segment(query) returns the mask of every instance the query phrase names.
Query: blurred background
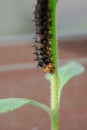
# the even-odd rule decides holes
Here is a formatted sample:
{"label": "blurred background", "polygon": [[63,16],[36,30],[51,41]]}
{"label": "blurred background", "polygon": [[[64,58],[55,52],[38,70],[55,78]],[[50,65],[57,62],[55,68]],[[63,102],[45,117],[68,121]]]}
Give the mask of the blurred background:
{"label": "blurred background", "polygon": [[[33,39],[34,33],[32,28],[34,26],[32,22],[34,9],[36,0],[0,0],[0,98],[16,97],[20,97],[27,98],[39,101],[48,105],[50,105],[50,92],[49,83],[44,77],[44,75],[41,69],[37,69],[37,65],[34,61],[34,57],[33,53],[34,51],[33,44]],[[70,81],[68,83],[65,87],[62,93],[60,108],[60,121],[59,125],[61,130],[87,130],[87,72],[87,19],[86,15],[87,9],[87,0],[60,0],[58,6],[57,4],[57,9],[56,13],[57,17],[57,37],[59,44],[59,64],[61,65],[71,60],[75,60],[82,64],[85,68],[85,73],[78,76],[74,78]],[[7,113],[0,116],[0,130],[25,130],[23,129],[30,130],[50,130],[50,121],[48,115],[40,109],[32,106],[26,105],[26,106],[16,111]]]}

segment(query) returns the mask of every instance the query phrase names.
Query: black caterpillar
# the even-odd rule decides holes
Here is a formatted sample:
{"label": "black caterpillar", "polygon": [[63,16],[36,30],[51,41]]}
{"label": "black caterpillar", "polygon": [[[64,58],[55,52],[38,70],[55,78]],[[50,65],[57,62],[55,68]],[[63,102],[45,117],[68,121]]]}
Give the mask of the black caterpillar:
{"label": "black caterpillar", "polygon": [[49,10],[49,0],[37,0],[37,3],[35,7],[34,17],[35,27],[35,43],[34,48],[35,46],[35,52],[34,54],[36,55],[36,59],[34,60],[38,61],[38,66],[42,68],[43,68],[44,72],[49,73],[54,73],[55,70],[54,65],[51,59],[52,55],[51,47],[50,42],[51,37],[52,39],[52,34],[49,33],[50,29],[50,27],[52,23],[50,19],[50,14],[51,10]]}

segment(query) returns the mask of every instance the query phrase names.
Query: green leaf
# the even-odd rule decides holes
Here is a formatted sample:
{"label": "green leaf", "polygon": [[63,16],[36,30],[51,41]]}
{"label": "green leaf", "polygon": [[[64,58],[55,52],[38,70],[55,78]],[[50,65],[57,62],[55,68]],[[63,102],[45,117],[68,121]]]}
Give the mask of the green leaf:
{"label": "green leaf", "polygon": [[[59,70],[58,74],[59,76],[59,81],[58,79],[59,83],[59,88],[63,88],[63,87],[69,80],[77,75],[78,75],[84,72],[84,67],[80,64],[79,63],[74,61],[71,61],[66,64],[60,67]],[[51,74],[46,74],[45,76],[47,80],[50,80],[51,78]]]}
{"label": "green leaf", "polygon": [[50,115],[51,115],[51,111],[49,107],[36,101],[22,98],[7,98],[5,99],[0,99],[0,113],[3,113],[15,110],[27,104],[29,104],[39,107],[44,110]]}
{"label": "green leaf", "polygon": [[27,104],[29,102],[27,100],[19,98],[7,98],[5,99],[0,99],[0,113],[4,113],[10,111],[12,111],[21,107]]}
{"label": "green leaf", "polygon": [[50,81],[51,80],[51,76],[53,76],[49,73],[47,73],[46,75],[45,73],[45,78]]}
{"label": "green leaf", "polygon": [[63,66],[59,68],[59,87],[61,88],[72,78],[84,72],[84,67],[80,64],[79,63],[74,61],[70,61],[70,62]]}

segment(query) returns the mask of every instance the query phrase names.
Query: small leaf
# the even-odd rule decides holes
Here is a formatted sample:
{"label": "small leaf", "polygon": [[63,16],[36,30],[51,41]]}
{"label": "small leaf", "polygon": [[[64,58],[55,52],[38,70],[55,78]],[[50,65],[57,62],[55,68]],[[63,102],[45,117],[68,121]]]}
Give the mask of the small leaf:
{"label": "small leaf", "polygon": [[27,104],[29,102],[27,100],[19,98],[7,98],[5,99],[0,99],[0,113],[4,113],[10,111],[12,111],[21,107]]}
{"label": "small leaf", "polygon": [[51,80],[51,74],[47,73],[46,75],[45,73],[45,77],[47,80]]}
{"label": "small leaf", "polygon": [[15,110],[27,104],[33,105],[38,107],[44,110],[50,115],[51,115],[51,111],[49,107],[43,104],[36,101],[22,98],[8,98],[4,99],[0,99],[0,113],[3,113]]}
{"label": "small leaf", "polygon": [[[58,82],[59,80],[59,88],[62,88],[69,80],[77,75],[78,75],[84,72],[84,67],[80,64],[79,63],[74,61],[71,61],[66,64],[60,67],[59,68],[59,73],[58,71],[59,78]],[[47,80],[51,80],[51,74],[46,74],[45,77]]]}
{"label": "small leaf", "polygon": [[78,75],[84,72],[84,67],[80,64],[79,63],[74,61],[70,61],[70,62],[63,66],[59,68],[59,87],[62,88],[69,80],[77,75]]}

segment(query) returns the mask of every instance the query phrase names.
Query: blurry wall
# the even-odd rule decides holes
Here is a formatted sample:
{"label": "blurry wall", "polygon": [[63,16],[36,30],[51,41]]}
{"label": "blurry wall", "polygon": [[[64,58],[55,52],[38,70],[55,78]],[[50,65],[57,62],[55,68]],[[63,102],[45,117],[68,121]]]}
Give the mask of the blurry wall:
{"label": "blurry wall", "polygon": [[[34,7],[36,0],[0,0],[0,36],[2,36],[20,34],[32,33],[33,32],[32,27],[32,19],[33,15],[32,12],[34,11]],[[57,8],[57,26],[58,34],[61,36],[68,35],[83,34],[81,35],[87,34],[87,19],[86,15],[87,9],[87,1],[85,0],[74,0],[76,1],[70,0],[60,0],[58,5]]]}
{"label": "blurry wall", "polygon": [[32,0],[0,0],[0,36],[13,35],[18,34],[31,33],[32,29],[32,11],[34,8],[34,1]]}
{"label": "blurry wall", "polygon": [[57,29],[59,34],[63,36],[64,35],[83,35],[87,34],[87,19],[86,15],[87,9],[87,1],[85,0],[81,1],[83,0],[59,0],[59,3],[57,9],[57,21],[58,25]]}

